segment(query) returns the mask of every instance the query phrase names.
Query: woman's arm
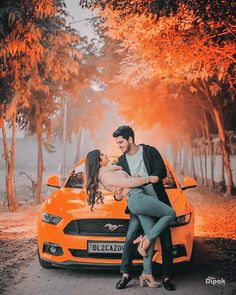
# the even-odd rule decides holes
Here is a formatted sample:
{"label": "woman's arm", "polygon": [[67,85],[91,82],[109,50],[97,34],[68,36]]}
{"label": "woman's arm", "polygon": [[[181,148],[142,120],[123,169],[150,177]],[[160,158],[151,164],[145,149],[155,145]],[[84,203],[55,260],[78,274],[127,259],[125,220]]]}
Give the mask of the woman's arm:
{"label": "woman's arm", "polygon": [[138,187],[150,182],[150,176],[144,177],[132,177],[127,174],[127,173],[119,174],[112,172],[113,173],[107,172],[102,175],[101,180],[102,184],[107,187],[108,186],[114,186],[120,188],[127,188]]}

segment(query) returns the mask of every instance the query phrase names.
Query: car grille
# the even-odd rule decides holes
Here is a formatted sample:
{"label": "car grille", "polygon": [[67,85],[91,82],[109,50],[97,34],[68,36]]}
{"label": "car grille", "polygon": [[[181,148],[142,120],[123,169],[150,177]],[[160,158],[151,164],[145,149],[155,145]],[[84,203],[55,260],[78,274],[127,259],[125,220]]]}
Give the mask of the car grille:
{"label": "car grille", "polygon": [[64,233],[66,234],[73,235],[84,235],[89,236],[93,235],[100,236],[114,236],[125,237],[128,229],[129,220],[127,219],[82,219],[78,220],[74,220],[69,223],[64,229]]}

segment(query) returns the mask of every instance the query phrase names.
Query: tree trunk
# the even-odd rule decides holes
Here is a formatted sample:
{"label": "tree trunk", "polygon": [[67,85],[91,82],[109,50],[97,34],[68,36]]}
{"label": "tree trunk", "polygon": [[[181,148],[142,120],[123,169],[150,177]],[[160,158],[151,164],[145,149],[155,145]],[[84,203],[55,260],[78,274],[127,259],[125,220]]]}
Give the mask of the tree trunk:
{"label": "tree trunk", "polygon": [[3,135],[4,141],[4,150],[6,166],[6,188],[7,196],[9,203],[9,210],[13,212],[17,211],[17,206],[15,198],[14,187],[14,176],[15,156],[16,135],[16,113],[13,113],[12,116],[11,120],[12,124],[12,132],[11,153],[11,159],[9,159],[9,152],[7,143],[6,132],[4,123],[3,121],[2,128]]}
{"label": "tree trunk", "polygon": [[177,171],[177,167],[178,165],[177,163],[178,159],[177,159],[178,157],[177,148],[176,144],[172,144],[172,153],[173,157],[172,160],[173,158],[173,163],[172,165],[174,170]]}
{"label": "tree trunk", "polygon": [[206,135],[205,131],[204,124],[201,124],[202,133],[203,139],[202,143],[203,145],[203,150],[204,166],[204,183],[207,187],[208,186],[208,182],[207,173],[208,169],[207,168],[207,152],[206,139]]}
{"label": "tree trunk", "polygon": [[12,210],[15,211],[16,211],[17,207],[15,197],[15,189],[14,180],[15,162],[16,143],[16,114],[15,112],[12,116],[12,135],[11,150],[11,154],[10,169],[9,173],[10,177],[10,183],[9,185],[11,193],[12,199],[11,204],[12,202]]}
{"label": "tree trunk", "polygon": [[36,114],[35,118],[36,122],[37,142],[38,146],[38,154],[37,173],[37,182],[35,198],[35,203],[38,204],[41,202],[42,181],[43,169],[43,160],[42,141],[42,130],[40,114],[40,109],[38,104],[36,101]]}
{"label": "tree trunk", "polygon": [[8,144],[7,140],[6,131],[5,127],[4,120],[2,117],[0,122],[2,131],[3,138],[4,154],[5,162],[6,178],[5,177],[6,183],[6,198],[9,211],[11,210],[10,207],[10,202],[9,200],[10,198],[8,193],[7,184],[8,183],[7,180],[9,172],[9,165],[10,167],[9,159],[9,155]]}
{"label": "tree trunk", "polygon": [[204,125],[206,137],[208,145],[208,150],[210,154],[210,187],[213,188],[215,187],[214,176],[214,161],[213,146],[211,140],[210,134],[209,127],[206,116],[206,114],[204,114]]}
{"label": "tree trunk", "polygon": [[203,170],[202,163],[201,150],[201,146],[202,145],[198,144],[198,148],[199,158],[199,164],[201,176],[201,183],[204,184],[204,179]]}
{"label": "tree trunk", "polygon": [[82,133],[82,127],[80,127],[78,132],[77,135],[77,145],[75,159],[75,163],[79,161],[81,158],[81,150],[80,152],[81,147]]}
{"label": "tree trunk", "polygon": [[183,151],[183,147],[180,143],[179,150],[179,154],[178,158],[179,158],[178,162],[180,167],[182,167],[183,162],[182,159]]}
{"label": "tree trunk", "polygon": [[191,150],[190,154],[191,160],[191,164],[192,176],[195,180],[196,178],[195,168],[194,161],[194,156],[192,142],[191,138],[190,137],[189,142],[190,152]]}
{"label": "tree trunk", "polygon": [[205,185],[208,186],[207,170],[207,148],[204,140],[204,170],[205,174],[204,172],[205,181]]}
{"label": "tree trunk", "polygon": [[217,105],[217,99],[214,97],[212,97],[209,87],[209,86],[206,81],[202,80],[203,88],[200,85],[199,88],[203,93],[206,97],[209,103],[209,107],[210,107],[213,119],[215,120],[218,131],[219,137],[220,138],[223,157],[226,170],[227,184],[227,192],[226,190],[227,195],[231,195],[232,194],[233,186],[233,182],[232,173],[230,165],[230,152],[228,148],[227,149],[227,144],[225,132],[223,124],[223,120],[222,115],[220,112],[220,107],[218,103]]}
{"label": "tree trunk", "polygon": [[220,191],[225,192],[225,188],[226,186],[224,173],[225,171],[224,155],[222,144],[220,141],[221,157],[221,179],[219,184],[220,188]]}
{"label": "tree trunk", "polygon": [[183,159],[184,153],[184,147],[182,143],[180,143],[179,148],[179,171],[180,175],[184,175],[184,163]]}
{"label": "tree trunk", "polygon": [[233,182],[232,173],[230,165],[230,153],[227,147],[226,137],[225,132],[223,126],[223,121],[217,108],[215,107],[213,107],[213,113],[216,123],[218,130],[221,143],[222,150],[224,162],[226,170],[227,184],[227,188],[226,193],[227,195],[231,195],[232,194],[233,186]]}
{"label": "tree trunk", "polygon": [[189,150],[186,146],[185,144],[183,147],[183,170],[185,175],[189,175],[190,172],[189,171],[188,159],[189,155]]}

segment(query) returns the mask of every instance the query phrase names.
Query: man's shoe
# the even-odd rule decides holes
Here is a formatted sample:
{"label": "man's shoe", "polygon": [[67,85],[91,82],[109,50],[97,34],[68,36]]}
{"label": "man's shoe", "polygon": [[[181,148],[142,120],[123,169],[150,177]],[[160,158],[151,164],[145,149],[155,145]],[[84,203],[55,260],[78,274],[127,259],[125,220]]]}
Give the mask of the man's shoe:
{"label": "man's shoe", "polygon": [[175,290],[175,286],[169,277],[164,277],[162,282],[163,284],[163,286],[166,290],[171,291]]}
{"label": "man's shoe", "polygon": [[116,289],[124,289],[128,283],[132,280],[132,276],[129,274],[128,278],[123,276],[122,277],[117,283],[116,285]]}

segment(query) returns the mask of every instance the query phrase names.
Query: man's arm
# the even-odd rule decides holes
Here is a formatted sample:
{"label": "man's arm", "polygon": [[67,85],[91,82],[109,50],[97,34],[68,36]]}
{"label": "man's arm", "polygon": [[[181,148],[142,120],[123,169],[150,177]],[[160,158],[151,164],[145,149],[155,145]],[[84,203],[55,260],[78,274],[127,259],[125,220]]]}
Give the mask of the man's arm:
{"label": "man's arm", "polygon": [[166,167],[162,158],[160,154],[157,150],[157,149],[151,146],[149,149],[150,155],[152,160],[151,167],[154,169],[151,169],[151,175],[159,176],[160,180],[164,179],[167,175]]}

